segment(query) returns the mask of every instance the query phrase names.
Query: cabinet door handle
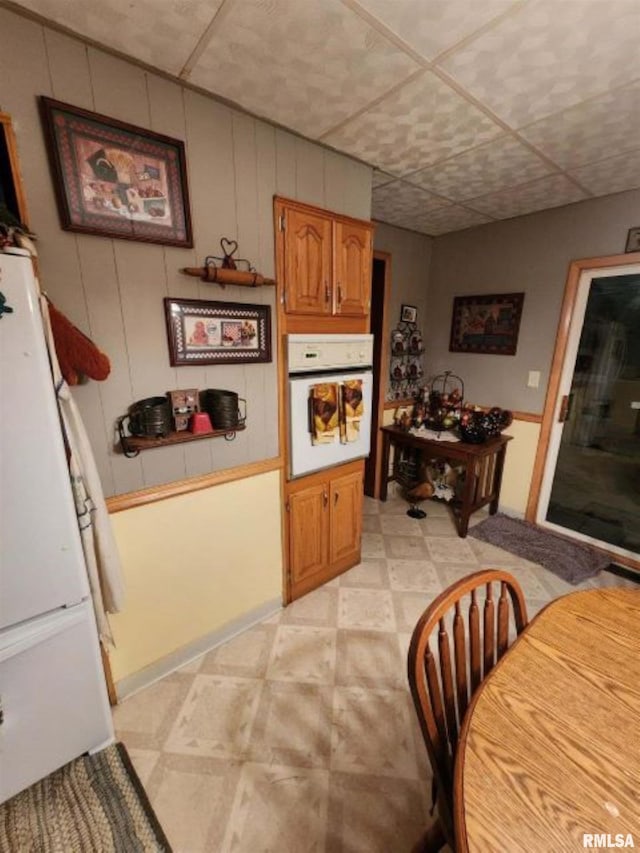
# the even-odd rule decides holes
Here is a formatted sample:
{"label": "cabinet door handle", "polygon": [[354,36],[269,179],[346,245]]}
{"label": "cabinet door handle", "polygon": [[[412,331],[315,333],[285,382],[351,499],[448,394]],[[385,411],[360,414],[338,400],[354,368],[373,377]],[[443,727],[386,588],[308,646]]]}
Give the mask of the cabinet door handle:
{"label": "cabinet door handle", "polygon": [[328,504],[328,495],[326,490],[324,491],[323,492],[323,504],[325,508]]}
{"label": "cabinet door handle", "polygon": [[339,492],[336,491],[334,494],[334,506],[337,505],[339,498]]}
{"label": "cabinet door handle", "polygon": [[341,284],[342,283],[338,282],[337,287],[337,300],[338,306],[341,305],[342,299],[342,293]]}
{"label": "cabinet door handle", "polygon": [[324,284],[325,294],[325,302],[329,304],[330,298],[330,291],[329,286],[327,281],[325,280]]}

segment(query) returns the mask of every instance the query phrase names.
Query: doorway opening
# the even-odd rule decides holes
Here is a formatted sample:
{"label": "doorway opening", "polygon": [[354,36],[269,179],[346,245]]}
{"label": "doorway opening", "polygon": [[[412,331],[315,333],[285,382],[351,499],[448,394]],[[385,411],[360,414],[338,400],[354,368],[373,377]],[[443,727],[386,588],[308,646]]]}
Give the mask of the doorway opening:
{"label": "doorway opening", "polygon": [[364,491],[365,495],[378,499],[380,494],[382,438],[379,428],[383,426],[384,408],[388,371],[388,334],[387,307],[389,299],[391,282],[391,254],[376,251],[373,256],[370,322],[370,331],[374,337],[373,362],[372,417],[371,428],[371,450],[365,464]]}

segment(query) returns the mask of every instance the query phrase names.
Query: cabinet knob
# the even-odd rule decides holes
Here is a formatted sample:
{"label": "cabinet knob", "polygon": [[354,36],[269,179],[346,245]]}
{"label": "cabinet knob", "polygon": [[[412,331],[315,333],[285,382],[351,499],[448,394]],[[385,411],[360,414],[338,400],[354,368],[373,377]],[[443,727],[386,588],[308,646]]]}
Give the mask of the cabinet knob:
{"label": "cabinet knob", "polygon": [[327,281],[324,282],[325,294],[325,302],[329,303],[330,299],[330,291],[329,286]]}
{"label": "cabinet knob", "polygon": [[326,490],[324,491],[323,492],[323,503],[325,507],[328,505],[328,494]]}
{"label": "cabinet knob", "polygon": [[338,282],[337,287],[337,301],[338,305],[340,305],[342,301],[342,293],[341,284],[342,283]]}

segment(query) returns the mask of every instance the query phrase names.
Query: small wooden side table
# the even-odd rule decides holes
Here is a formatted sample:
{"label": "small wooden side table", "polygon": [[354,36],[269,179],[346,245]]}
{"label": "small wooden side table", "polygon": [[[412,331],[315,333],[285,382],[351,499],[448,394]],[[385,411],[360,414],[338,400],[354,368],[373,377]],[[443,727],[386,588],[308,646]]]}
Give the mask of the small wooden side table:
{"label": "small wooden side table", "polygon": [[482,444],[430,440],[393,426],[381,427],[383,438],[380,500],[387,501],[387,484],[391,478],[388,472],[391,445],[397,448],[407,447],[419,450],[426,459],[444,459],[454,466],[463,467],[465,474],[464,484],[461,498],[450,502],[459,536],[463,538],[467,535],[469,518],[473,512],[488,504],[490,514],[495,514],[498,508],[507,443],[511,440],[512,436],[500,435]]}

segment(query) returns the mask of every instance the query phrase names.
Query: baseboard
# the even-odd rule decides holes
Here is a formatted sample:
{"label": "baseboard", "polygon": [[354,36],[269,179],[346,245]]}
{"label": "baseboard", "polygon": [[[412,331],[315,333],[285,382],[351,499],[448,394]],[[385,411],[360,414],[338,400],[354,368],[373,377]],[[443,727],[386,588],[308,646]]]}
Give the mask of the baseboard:
{"label": "baseboard", "polygon": [[115,683],[116,694],[119,701],[147,687],[211,650],[238,635],[267,618],[271,617],[282,609],[282,600],[278,598],[269,601],[219,628],[197,639],[137,672],[123,678]]}

